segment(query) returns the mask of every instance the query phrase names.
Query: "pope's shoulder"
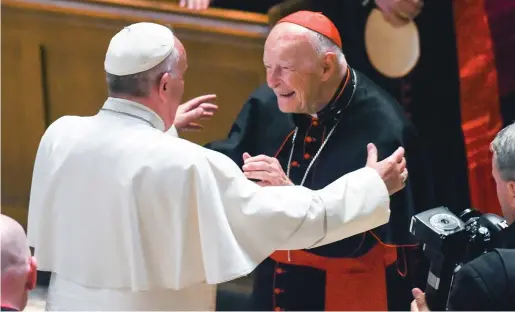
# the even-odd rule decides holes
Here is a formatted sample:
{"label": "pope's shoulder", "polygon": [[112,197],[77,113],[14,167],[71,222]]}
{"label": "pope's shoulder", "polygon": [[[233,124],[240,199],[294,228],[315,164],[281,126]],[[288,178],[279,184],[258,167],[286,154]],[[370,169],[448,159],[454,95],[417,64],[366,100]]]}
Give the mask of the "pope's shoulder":
{"label": "pope's shoulder", "polygon": [[[63,144],[70,146],[74,145],[82,150],[97,154],[98,149],[102,149],[102,154],[107,155],[111,153],[122,153],[122,157],[143,161],[148,165],[164,167],[183,167],[197,166],[201,164],[215,163],[220,161],[226,163],[229,159],[224,155],[205,148],[195,143],[175,136],[169,133],[148,127],[132,128],[127,128],[120,131],[114,128],[106,128],[105,131],[97,124],[93,122],[95,116],[71,116],[67,115],[59,118],[50,125],[45,132],[41,141],[42,146],[55,146]],[[94,148],[84,149],[84,145],[90,146],[93,140],[97,141]],[[98,137],[98,132],[103,133],[102,138]]]}

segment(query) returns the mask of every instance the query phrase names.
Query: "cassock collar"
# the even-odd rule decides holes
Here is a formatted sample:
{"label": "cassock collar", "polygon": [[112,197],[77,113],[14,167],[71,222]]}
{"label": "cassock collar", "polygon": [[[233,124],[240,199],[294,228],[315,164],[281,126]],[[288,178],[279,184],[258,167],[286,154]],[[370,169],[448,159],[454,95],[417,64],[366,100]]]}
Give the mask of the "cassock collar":
{"label": "cassock collar", "polygon": [[353,68],[352,70],[349,65],[347,68],[347,74],[342,80],[329,103],[320,111],[314,116],[303,114],[292,114],[294,123],[297,125],[306,119],[317,118],[323,124],[336,122],[341,116],[346,108],[350,106],[357,84],[357,78]]}
{"label": "cassock collar", "polygon": [[155,128],[165,132],[165,126],[164,122],[160,116],[152,110],[144,105],[136,102],[120,98],[108,97],[103,106],[101,110],[113,111],[123,116],[127,116],[131,117],[145,121],[151,125]]}

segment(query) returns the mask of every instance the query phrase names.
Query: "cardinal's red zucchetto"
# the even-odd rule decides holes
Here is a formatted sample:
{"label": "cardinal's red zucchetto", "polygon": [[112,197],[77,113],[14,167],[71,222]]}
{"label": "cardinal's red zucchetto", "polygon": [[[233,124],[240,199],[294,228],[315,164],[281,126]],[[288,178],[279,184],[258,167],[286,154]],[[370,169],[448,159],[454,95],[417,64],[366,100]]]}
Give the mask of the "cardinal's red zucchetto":
{"label": "cardinal's red zucchetto", "polygon": [[318,12],[306,11],[298,11],[287,16],[278,21],[277,24],[285,22],[296,24],[321,34],[325,36],[335,43],[341,50],[342,47],[342,43],[340,35],[336,27],[332,21],[328,18],[322,14]]}

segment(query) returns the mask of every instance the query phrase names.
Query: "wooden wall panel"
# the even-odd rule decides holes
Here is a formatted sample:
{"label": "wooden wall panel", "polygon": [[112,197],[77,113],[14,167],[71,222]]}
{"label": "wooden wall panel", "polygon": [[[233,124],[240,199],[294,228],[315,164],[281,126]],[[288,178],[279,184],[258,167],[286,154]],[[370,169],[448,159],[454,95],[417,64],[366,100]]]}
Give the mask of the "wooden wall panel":
{"label": "wooden wall panel", "polygon": [[268,31],[266,16],[233,11],[209,10],[198,13],[180,8],[173,4],[140,0],[117,1],[113,0],[3,0],[2,6],[2,212],[14,216],[25,225],[26,215],[34,157],[43,131],[51,122],[64,115],[91,115],[97,112],[107,96],[103,66],[104,57],[110,38],[125,25],[141,21],[152,21],[171,26],[187,50],[189,67],[186,77],[184,101],[196,96],[209,93],[217,93],[220,110],[212,120],[205,123],[205,131],[198,133],[183,133],[182,136],[200,144],[224,137],[244,102],[252,91],[266,80],[262,62],[263,45]]}
{"label": "wooden wall panel", "polygon": [[3,31],[1,52],[2,56],[1,69],[2,80],[1,132],[1,148],[2,152],[1,163],[1,189],[2,213],[13,217],[25,226],[27,213],[27,209],[34,158],[40,138],[45,128],[42,86],[40,71],[41,66],[40,57],[40,47],[37,42],[20,36],[18,32],[6,35]]}

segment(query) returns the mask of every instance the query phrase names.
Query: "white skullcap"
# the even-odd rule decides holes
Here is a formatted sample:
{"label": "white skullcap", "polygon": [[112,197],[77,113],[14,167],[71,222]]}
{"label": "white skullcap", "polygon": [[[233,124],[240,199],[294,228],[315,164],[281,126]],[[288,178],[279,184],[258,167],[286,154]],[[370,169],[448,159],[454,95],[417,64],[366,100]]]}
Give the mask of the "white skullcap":
{"label": "white skullcap", "polygon": [[166,59],[170,54],[174,48],[175,37],[170,29],[164,26],[153,23],[141,22],[126,27],[116,34],[111,40],[105,58],[104,66],[107,73],[119,76],[130,75],[146,71],[154,67]]}

